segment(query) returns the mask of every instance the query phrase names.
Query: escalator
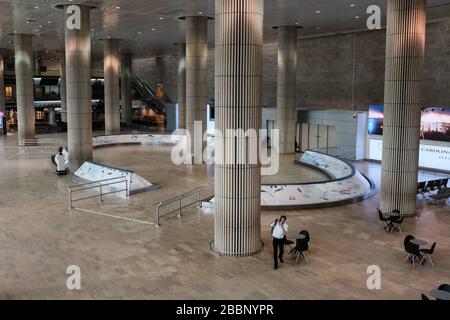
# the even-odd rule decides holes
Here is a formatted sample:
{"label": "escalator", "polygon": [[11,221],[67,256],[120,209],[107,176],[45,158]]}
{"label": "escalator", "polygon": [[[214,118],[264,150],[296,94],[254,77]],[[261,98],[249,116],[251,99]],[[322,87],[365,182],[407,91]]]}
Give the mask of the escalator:
{"label": "escalator", "polygon": [[133,87],[136,92],[136,98],[137,98],[144,102],[147,107],[149,107],[158,114],[163,115],[167,114],[167,108],[166,103],[171,103],[170,99],[166,96],[163,100],[157,97],[153,89],[144,81],[139,78],[140,77],[135,76],[133,80]]}

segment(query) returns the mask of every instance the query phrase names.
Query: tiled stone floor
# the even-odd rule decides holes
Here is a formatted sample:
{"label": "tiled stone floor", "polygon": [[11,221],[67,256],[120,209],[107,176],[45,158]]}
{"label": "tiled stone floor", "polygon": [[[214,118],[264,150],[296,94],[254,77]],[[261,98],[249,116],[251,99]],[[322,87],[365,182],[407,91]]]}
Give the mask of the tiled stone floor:
{"label": "tiled stone floor", "polygon": [[[335,208],[287,212],[290,235],[307,228],[311,234],[310,263],[286,261],[279,270],[273,270],[270,232],[267,225],[282,212],[262,212],[262,236],[266,246],[262,254],[253,257],[240,259],[219,257],[209,252],[209,242],[213,237],[213,213],[192,208],[180,218],[165,218],[158,230],[151,225],[121,220],[93,214],[99,212],[152,222],[156,204],[164,199],[199,186],[205,186],[204,197],[213,194],[213,168],[176,166],[170,162],[170,148],[126,146],[97,149],[94,154],[96,161],[134,170],[148,180],[161,184],[161,190],[133,196],[129,201],[110,196],[101,206],[94,201],[81,202],[76,205],[85,210],[68,210],[66,187],[74,182],[68,177],[58,177],[54,175],[47,150],[30,149],[19,154],[15,146],[16,136],[0,137],[0,298],[7,299],[293,299],[419,299],[421,293],[425,293],[443,283],[450,283],[450,212],[448,203],[434,204],[420,201],[421,213],[419,217],[406,220],[403,227],[405,234],[388,234],[378,228],[376,209],[379,200],[378,195],[364,202]],[[434,257],[435,269],[428,263],[413,270],[411,265],[401,263],[403,255],[402,243],[406,233],[438,243]],[[279,177],[296,174],[301,178],[322,179],[317,173],[293,166],[290,158],[286,158]],[[77,264],[81,269],[81,290],[71,291],[66,288],[66,267]],[[381,269],[381,290],[368,290],[366,269],[370,265],[378,265]],[[369,175],[379,185],[379,164],[360,162],[358,168]],[[55,138],[61,135],[49,135],[42,138]],[[423,172],[422,176],[435,175]]]}

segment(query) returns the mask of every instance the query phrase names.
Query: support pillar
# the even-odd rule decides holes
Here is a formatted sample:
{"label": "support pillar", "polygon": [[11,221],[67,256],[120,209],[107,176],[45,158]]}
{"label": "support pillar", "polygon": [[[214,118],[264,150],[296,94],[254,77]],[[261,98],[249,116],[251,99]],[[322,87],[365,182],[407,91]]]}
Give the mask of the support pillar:
{"label": "support pillar", "polygon": [[222,133],[223,137],[216,137],[216,153],[219,146],[230,146],[234,156],[229,157],[221,164],[215,163],[215,224],[214,247],[217,252],[231,256],[247,256],[257,253],[261,247],[260,205],[261,201],[260,187],[261,181],[261,167],[258,154],[255,161],[248,161],[255,154],[250,154],[242,160],[235,138],[227,134],[228,129],[237,130],[241,129],[245,132],[254,129],[259,134],[261,123],[262,93],[263,37],[263,16],[264,0],[215,0],[216,15],[215,76],[215,105],[216,129]]}
{"label": "support pillar", "polygon": [[132,53],[123,53],[121,60],[121,87],[122,109],[122,121],[128,126],[132,125],[132,117],[133,113],[132,102],[132,69]]}
{"label": "support pillar", "polygon": [[277,92],[277,128],[279,131],[280,142],[279,149],[279,154],[284,154],[295,153],[296,114],[296,89],[297,53],[297,33],[298,27],[294,26],[281,26],[276,28],[278,29],[278,69]]}
{"label": "support pillar", "polygon": [[[65,22],[66,73],[67,107],[68,135],[68,143],[70,160],[69,165],[72,172],[76,171],[85,161],[92,160],[93,156],[92,137],[92,112],[91,89],[91,46],[90,23],[90,11],[92,7],[88,5],[78,5],[80,8],[81,20],[80,29],[73,28],[69,28]],[[70,5],[64,5],[65,21],[71,21],[73,13],[67,13],[66,7]]]}
{"label": "support pillar", "polygon": [[178,129],[186,129],[186,44],[184,43],[177,44],[178,48]]}
{"label": "support pillar", "polygon": [[[190,133],[191,139],[188,143],[190,146],[188,161],[192,161],[195,164],[203,164],[203,151],[206,147],[206,143],[203,139],[203,135],[206,130],[207,116],[207,61],[208,49],[207,36],[208,32],[207,27],[208,17],[204,16],[188,16],[186,19],[186,109],[186,130]],[[201,122],[201,130],[194,130],[195,126],[195,122]],[[198,146],[202,146],[196,148],[196,140]]]}
{"label": "support pillar", "polygon": [[30,139],[35,139],[35,119],[34,96],[33,73],[33,60],[34,58],[32,48],[32,35],[19,33],[14,34],[15,56],[16,89],[17,104],[18,136],[18,144],[21,145],[28,144]]}
{"label": "support pillar", "polygon": [[[4,74],[4,63],[3,56],[0,52],[0,113],[3,113],[5,117],[6,115],[5,96]],[[5,126],[7,125],[5,124],[4,124]]]}
{"label": "support pillar", "polygon": [[120,67],[119,48],[119,39],[104,39],[104,87],[105,109],[105,134],[108,135],[120,133],[120,107],[119,102],[120,98],[119,71]]}
{"label": "support pillar", "polygon": [[383,136],[383,154],[382,161],[380,205],[381,210],[389,212],[398,209],[402,214],[414,215],[416,211],[417,184],[420,138],[421,112],[421,91],[423,75],[426,22],[426,0],[388,0],[387,22],[385,88]]}
{"label": "support pillar", "polygon": [[67,100],[66,79],[66,55],[65,51],[61,51],[60,54],[60,87],[61,109],[61,120],[63,123],[67,123]]}

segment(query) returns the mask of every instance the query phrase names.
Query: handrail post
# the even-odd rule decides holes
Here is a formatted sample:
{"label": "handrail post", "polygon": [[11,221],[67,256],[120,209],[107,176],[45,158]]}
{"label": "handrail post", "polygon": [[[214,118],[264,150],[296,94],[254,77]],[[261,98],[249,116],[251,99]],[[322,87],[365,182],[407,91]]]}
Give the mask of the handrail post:
{"label": "handrail post", "polygon": [[103,201],[102,187],[101,183],[99,187],[100,187],[100,203],[104,202]]}
{"label": "handrail post", "polygon": [[202,208],[202,204],[200,196],[201,190],[202,189],[198,189],[198,202],[199,208]]}
{"label": "handrail post", "polygon": [[73,209],[72,202],[72,193],[70,189],[70,188],[68,189],[69,193],[69,210]]}
{"label": "handrail post", "polygon": [[179,199],[179,212],[178,217],[180,218],[182,215],[182,201],[183,197],[181,196]]}
{"label": "handrail post", "polygon": [[159,227],[160,225],[160,209],[161,203],[159,203],[157,209],[157,216],[156,223],[156,227]]}

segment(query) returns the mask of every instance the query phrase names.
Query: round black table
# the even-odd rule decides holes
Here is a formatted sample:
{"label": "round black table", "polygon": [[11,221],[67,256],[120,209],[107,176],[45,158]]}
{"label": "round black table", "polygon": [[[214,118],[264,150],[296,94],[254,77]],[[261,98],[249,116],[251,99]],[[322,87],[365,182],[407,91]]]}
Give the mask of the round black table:
{"label": "round black table", "polygon": [[450,300],[450,292],[442,290],[432,290],[431,292],[430,290],[430,295],[436,299],[439,300]]}
{"label": "round black table", "polygon": [[428,244],[428,241],[420,239],[414,239],[410,240],[410,243],[418,245],[424,245]]}

